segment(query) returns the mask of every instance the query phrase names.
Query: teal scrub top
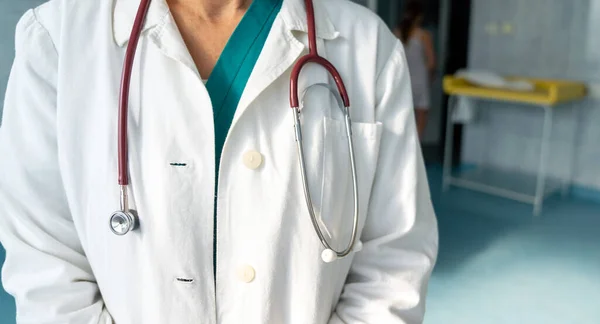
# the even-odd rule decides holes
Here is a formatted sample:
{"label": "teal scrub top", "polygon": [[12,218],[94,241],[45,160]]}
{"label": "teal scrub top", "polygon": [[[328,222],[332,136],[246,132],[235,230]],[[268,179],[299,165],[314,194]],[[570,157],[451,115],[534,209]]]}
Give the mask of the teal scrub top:
{"label": "teal scrub top", "polygon": [[[274,21],[280,10],[283,0],[254,0],[230,38],[219,58],[206,84],[213,108],[215,135],[216,176],[218,181],[219,166],[222,150],[237,107],[248,80],[263,48]],[[214,224],[214,243],[213,247],[215,276],[216,274],[216,250],[217,244],[216,199],[215,199]],[[217,180],[215,188],[215,197],[217,192]]]}

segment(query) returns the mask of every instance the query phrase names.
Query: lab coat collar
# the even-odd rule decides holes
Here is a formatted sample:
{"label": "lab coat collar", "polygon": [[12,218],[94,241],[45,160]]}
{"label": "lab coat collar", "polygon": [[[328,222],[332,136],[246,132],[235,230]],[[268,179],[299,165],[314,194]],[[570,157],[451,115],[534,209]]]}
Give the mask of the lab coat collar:
{"label": "lab coat collar", "polygon": [[[118,46],[123,46],[128,42],[140,2],[140,0],[115,0],[115,3],[113,15],[113,32],[115,41]],[[144,23],[143,32],[147,31],[158,25],[164,24],[169,14],[169,8],[165,0],[149,0],[151,1],[147,16]]]}
{"label": "lab coat collar", "polygon": [[[289,30],[294,31],[300,31],[308,34],[308,28],[306,12],[304,0],[284,0],[280,13],[282,19]],[[325,8],[322,4],[322,0],[313,0],[314,4],[317,37],[322,39],[329,40],[337,38],[339,35]]]}
{"label": "lab coat collar", "polygon": [[[128,42],[140,1],[138,0],[115,0],[115,4],[113,16],[113,32],[115,41],[119,46],[123,46]],[[288,30],[293,31],[299,31],[307,33],[308,29],[305,6],[303,0],[283,0],[280,16]],[[339,35],[320,0],[314,0],[316,26],[318,38],[329,40],[334,39]],[[167,20],[169,13],[169,7],[165,0],[152,0],[144,26],[143,31],[147,31],[157,26],[163,25]]]}

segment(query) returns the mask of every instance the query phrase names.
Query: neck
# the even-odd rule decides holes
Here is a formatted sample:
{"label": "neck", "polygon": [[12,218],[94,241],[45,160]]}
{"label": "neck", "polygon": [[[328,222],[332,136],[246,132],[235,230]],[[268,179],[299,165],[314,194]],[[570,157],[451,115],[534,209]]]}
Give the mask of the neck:
{"label": "neck", "polygon": [[170,7],[181,7],[186,9],[190,13],[205,21],[216,21],[229,18],[245,12],[248,8],[252,1],[253,0],[167,0]]}

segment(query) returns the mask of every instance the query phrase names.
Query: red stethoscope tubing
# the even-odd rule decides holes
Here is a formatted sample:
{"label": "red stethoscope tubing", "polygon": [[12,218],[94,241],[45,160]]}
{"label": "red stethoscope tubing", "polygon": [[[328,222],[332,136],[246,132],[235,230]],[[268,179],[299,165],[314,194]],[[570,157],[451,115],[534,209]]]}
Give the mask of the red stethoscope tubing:
{"label": "red stethoscope tubing", "polygon": [[290,80],[290,106],[295,109],[299,108],[298,84],[299,74],[304,66],[309,63],[314,63],[320,65],[326,69],[333,78],[335,82],[345,107],[350,107],[350,101],[343,81],[337,69],[328,60],[318,55],[315,21],[314,9],[312,0],[305,0],[308,28],[309,54],[306,55],[300,58],[293,68]]}
{"label": "red stethoscope tubing", "polygon": [[[128,163],[128,111],[130,84],[134,60],[137,47],[150,4],[151,0],[141,0],[131,33],[125,56],[120,88],[119,97],[118,130],[118,184],[125,187],[129,184]],[[309,54],[300,58],[293,68],[290,80],[290,106],[295,109],[299,108],[298,83],[299,74],[304,66],[309,63],[314,63],[323,66],[330,74],[333,78],[336,84],[345,107],[350,107],[350,101],[344,84],[339,73],[333,65],[327,60],[318,54],[313,0],[305,0],[308,28]]]}
{"label": "red stethoscope tubing", "polygon": [[129,184],[128,163],[128,110],[130,86],[132,71],[137,47],[150,4],[151,0],[141,0],[131,33],[125,56],[119,95],[118,131],[118,184],[125,187]]}

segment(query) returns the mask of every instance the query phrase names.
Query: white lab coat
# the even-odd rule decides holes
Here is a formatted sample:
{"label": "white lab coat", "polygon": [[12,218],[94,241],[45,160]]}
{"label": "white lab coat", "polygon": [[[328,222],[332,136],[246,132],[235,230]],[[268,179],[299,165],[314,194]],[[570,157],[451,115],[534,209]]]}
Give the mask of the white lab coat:
{"label": "white lab coat", "polygon": [[[427,283],[437,255],[437,227],[414,123],[409,78],[402,47],[379,18],[366,9],[345,0],[315,1],[319,51],[339,69],[350,95],[359,182],[361,251],[328,265],[321,260],[322,247],[309,219],[302,189],[288,97],[289,76],[294,62],[307,51],[305,11],[302,0],[285,0],[241,99],[222,154],[217,204],[217,282],[213,278],[213,220],[215,179],[214,126],[210,98],[163,0],[153,0],[139,47],[132,79],[129,119],[130,200],[140,217],[141,229],[119,238],[109,231],[109,216],[120,207],[117,180],[117,114],[119,82],[124,53],[138,1],[54,0],[25,14],[16,28],[16,57],[9,81],[0,136],[0,239],[7,252],[2,278],[6,290],[16,297],[18,324],[74,324],[91,323],[144,324],[180,324],[191,323],[254,324],[361,323],[378,324],[421,323],[423,316]],[[345,246],[352,224],[352,199],[345,133],[335,103],[322,87],[310,91],[302,109],[309,181],[314,206],[339,248]],[[300,92],[315,83],[328,82],[327,73],[313,65],[300,75]]]}

